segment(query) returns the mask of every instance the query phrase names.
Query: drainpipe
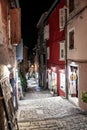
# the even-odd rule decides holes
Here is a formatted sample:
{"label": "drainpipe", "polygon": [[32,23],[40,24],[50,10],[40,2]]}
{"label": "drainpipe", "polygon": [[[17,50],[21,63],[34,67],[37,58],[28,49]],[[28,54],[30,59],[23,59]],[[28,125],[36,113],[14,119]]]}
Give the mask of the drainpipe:
{"label": "drainpipe", "polygon": [[66,64],[65,62],[66,67],[65,69],[66,73],[65,71],[66,77],[66,82],[65,80],[66,86],[66,99],[68,99],[68,68],[67,55],[67,7],[65,10],[65,40],[66,38],[65,43],[65,60]]}

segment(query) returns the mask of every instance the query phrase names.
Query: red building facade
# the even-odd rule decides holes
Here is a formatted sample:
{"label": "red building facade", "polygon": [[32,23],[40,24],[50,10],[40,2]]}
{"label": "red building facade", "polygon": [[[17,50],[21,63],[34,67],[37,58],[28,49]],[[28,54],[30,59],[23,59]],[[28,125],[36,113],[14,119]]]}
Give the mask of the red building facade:
{"label": "red building facade", "polygon": [[48,84],[48,88],[55,93],[56,93],[61,96],[65,96],[66,90],[65,85],[66,87],[65,82],[65,20],[66,16],[64,15],[66,15],[65,11],[66,7],[65,4],[66,6],[66,2],[65,0],[61,0],[59,4],[56,5],[56,6],[50,15],[47,20],[47,22],[46,26],[50,27],[49,28],[48,31],[49,29],[49,38],[48,38],[46,43],[47,47],[47,68]]}

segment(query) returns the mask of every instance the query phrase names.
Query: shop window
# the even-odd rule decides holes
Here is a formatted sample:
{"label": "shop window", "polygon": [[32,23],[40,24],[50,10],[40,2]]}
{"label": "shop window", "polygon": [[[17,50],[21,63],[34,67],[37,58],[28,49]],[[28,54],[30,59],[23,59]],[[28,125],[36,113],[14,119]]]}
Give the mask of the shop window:
{"label": "shop window", "polygon": [[60,42],[60,60],[65,60],[65,42],[63,41],[64,42]]}
{"label": "shop window", "polygon": [[74,30],[73,30],[69,32],[69,49],[74,49]]}
{"label": "shop window", "polygon": [[65,91],[65,87],[66,85],[65,82],[66,84],[65,79],[65,73],[62,71],[65,71],[61,69],[60,72],[60,88],[64,93]]}
{"label": "shop window", "polygon": [[74,0],[69,0],[69,13],[71,13],[74,9],[75,8],[74,5]]}

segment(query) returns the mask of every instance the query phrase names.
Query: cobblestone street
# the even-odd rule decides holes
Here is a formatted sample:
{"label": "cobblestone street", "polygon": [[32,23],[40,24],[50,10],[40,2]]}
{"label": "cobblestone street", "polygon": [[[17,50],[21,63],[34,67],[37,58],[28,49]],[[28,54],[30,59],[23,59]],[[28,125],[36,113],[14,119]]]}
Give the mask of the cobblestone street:
{"label": "cobblestone street", "polygon": [[87,113],[81,110],[76,106],[71,103],[67,100],[65,98],[56,96],[54,97],[51,95],[49,91],[44,90],[40,91],[30,90],[31,91],[27,92],[25,97],[24,100],[20,100],[19,103],[18,120],[18,122],[20,130],[87,130]]}

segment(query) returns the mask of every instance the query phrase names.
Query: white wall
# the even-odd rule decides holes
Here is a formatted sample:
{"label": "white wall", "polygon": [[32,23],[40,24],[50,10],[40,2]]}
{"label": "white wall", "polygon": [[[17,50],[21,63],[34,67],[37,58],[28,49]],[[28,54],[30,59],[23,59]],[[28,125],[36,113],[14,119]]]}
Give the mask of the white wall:
{"label": "white wall", "polygon": [[[68,32],[72,29],[74,29],[75,33],[74,37],[75,43],[74,41],[75,48],[71,50],[69,50],[69,35],[67,35],[67,43],[68,41],[67,45],[68,43],[67,49],[68,53],[67,55],[68,59],[81,60],[87,60],[87,7],[84,11],[75,17],[73,17],[75,18],[71,20],[67,27],[67,32]],[[84,0],[84,2],[82,1],[85,5],[86,2],[87,4],[87,0],[86,1]],[[82,7],[83,5],[83,4],[81,5]]]}
{"label": "white wall", "polygon": [[84,103],[81,98],[82,98],[82,92],[87,92],[87,63],[83,63],[79,64],[79,105],[82,109],[87,110],[87,103]]}

